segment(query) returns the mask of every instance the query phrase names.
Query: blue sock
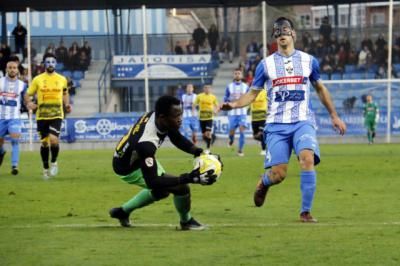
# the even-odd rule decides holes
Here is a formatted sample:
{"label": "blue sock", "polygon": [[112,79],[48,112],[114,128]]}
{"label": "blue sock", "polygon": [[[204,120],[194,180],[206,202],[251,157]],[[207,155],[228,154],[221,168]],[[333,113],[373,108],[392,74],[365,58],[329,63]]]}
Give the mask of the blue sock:
{"label": "blue sock", "polygon": [[231,143],[235,142],[234,141],[234,135],[229,135],[230,144]]}
{"label": "blue sock", "polygon": [[308,212],[311,210],[315,191],[316,189],[316,174],[315,170],[310,170],[312,171],[302,171],[300,177],[300,184],[302,196],[302,201],[301,212],[308,211]]}
{"label": "blue sock", "polygon": [[18,166],[19,158],[19,140],[17,139],[11,139],[12,151],[11,160],[12,166]]}
{"label": "blue sock", "polygon": [[273,184],[270,179],[267,173],[264,173],[263,178],[262,176],[262,181],[265,186],[272,186]]}
{"label": "blue sock", "polygon": [[245,137],[244,132],[240,132],[239,139],[239,151],[243,152],[241,151],[243,151],[243,147],[245,143]]}

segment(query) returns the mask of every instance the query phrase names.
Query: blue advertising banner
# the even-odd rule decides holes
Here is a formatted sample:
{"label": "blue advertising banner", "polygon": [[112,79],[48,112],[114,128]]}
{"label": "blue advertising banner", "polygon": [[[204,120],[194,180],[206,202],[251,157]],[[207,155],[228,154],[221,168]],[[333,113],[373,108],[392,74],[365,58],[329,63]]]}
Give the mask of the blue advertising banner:
{"label": "blue advertising banner", "polygon": [[[202,55],[148,55],[148,75],[150,79],[176,79],[183,78],[204,77],[211,76],[211,55],[207,54]],[[113,56],[113,62],[112,69],[113,79],[144,79],[144,58],[142,54],[137,56]]]}
{"label": "blue advertising banner", "polygon": [[[61,139],[68,142],[91,140],[97,141],[108,140],[118,141],[129,129],[139,117],[139,115],[134,116],[118,117],[82,118],[68,118],[63,121],[61,132]],[[366,130],[363,124],[363,119],[361,114],[344,114],[340,116],[345,122],[347,126],[347,131],[346,135],[352,135],[365,136]],[[332,136],[336,135],[332,127],[330,118],[328,114],[322,115],[317,115],[317,136]],[[229,126],[227,116],[218,116],[214,118],[214,130],[217,135],[221,137],[227,137]],[[393,135],[400,135],[400,110],[396,110],[391,117],[391,130]],[[377,126],[377,134],[381,136],[386,135],[386,127],[387,115],[385,111],[382,111]],[[22,123],[22,133],[21,142],[29,142],[29,121],[23,118]],[[247,120],[245,133],[246,137],[252,137],[251,120],[249,115]],[[33,123],[33,139],[36,143],[39,139],[36,128],[36,120]]]}

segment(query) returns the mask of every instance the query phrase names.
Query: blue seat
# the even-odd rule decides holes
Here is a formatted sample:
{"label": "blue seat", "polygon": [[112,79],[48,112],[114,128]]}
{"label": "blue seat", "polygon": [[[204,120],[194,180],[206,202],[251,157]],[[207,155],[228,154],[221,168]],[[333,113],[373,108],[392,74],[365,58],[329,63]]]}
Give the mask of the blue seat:
{"label": "blue seat", "polygon": [[344,73],[343,76],[343,80],[350,80],[352,78],[350,73]]}
{"label": "blue seat", "polygon": [[331,79],[334,80],[342,80],[342,74],[340,73],[334,73],[332,74],[331,75]]}
{"label": "blue seat", "polygon": [[323,73],[321,73],[320,76],[322,80],[329,80],[329,74]]}
{"label": "blue seat", "polygon": [[345,67],[345,72],[348,73],[354,73],[352,72],[356,71],[356,65],[352,64],[346,64]]}
{"label": "blue seat", "polygon": [[62,63],[57,63],[56,66],[56,68],[55,68],[57,72],[59,72],[63,70],[64,68],[64,64]]}
{"label": "blue seat", "polygon": [[352,73],[351,76],[352,79],[365,79],[365,74],[363,73],[359,73],[360,72],[356,73]]}
{"label": "blue seat", "polygon": [[72,76],[72,72],[68,70],[64,70],[63,72],[62,70],[62,74],[63,76],[71,78]]}
{"label": "blue seat", "polygon": [[368,72],[367,74],[366,72],[366,79],[375,79],[375,73]]}
{"label": "blue seat", "polygon": [[81,88],[81,85],[80,80],[77,80],[73,79],[73,83],[75,88]]}
{"label": "blue seat", "polygon": [[81,71],[75,70],[77,71],[73,71],[72,74],[72,78],[75,80],[79,80],[84,78],[84,73],[85,72]]}
{"label": "blue seat", "polygon": [[399,72],[400,72],[400,63],[395,63],[397,64],[393,64],[393,68],[394,68],[396,73]]}

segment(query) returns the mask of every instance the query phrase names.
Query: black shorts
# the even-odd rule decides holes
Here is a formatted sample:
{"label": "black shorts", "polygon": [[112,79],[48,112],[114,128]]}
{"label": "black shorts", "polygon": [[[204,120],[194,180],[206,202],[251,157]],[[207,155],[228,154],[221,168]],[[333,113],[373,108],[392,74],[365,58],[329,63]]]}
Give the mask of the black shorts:
{"label": "black shorts", "polygon": [[259,133],[260,132],[262,132],[265,126],[265,120],[260,120],[262,121],[252,121],[252,125],[253,135],[255,135]]}
{"label": "black shorts", "polygon": [[207,131],[212,131],[213,121],[214,120],[200,120],[200,125],[202,133],[205,133]]}
{"label": "black shorts", "polygon": [[57,119],[43,120],[37,120],[37,130],[39,134],[41,140],[47,137],[48,137],[49,134],[59,137],[62,123],[62,119],[58,118]]}

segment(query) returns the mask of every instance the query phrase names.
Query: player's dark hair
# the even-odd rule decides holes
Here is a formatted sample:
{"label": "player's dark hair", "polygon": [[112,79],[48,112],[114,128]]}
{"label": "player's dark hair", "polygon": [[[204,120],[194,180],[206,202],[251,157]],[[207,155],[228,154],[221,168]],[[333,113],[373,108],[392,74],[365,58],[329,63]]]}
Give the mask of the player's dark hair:
{"label": "player's dark hair", "polygon": [[56,59],[56,58],[55,54],[47,52],[47,54],[46,52],[43,56],[43,63],[46,59],[47,58],[51,58],[49,57],[54,58]]}
{"label": "player's dark hair", "polygon": [[172,96],[166,95],[159,97],[155,104],[155,111],[156,117],[160,116],[162,114],[167,116],[168,115],[169,115],[171,107],[175,105],[181,105],[181,104],[180,100]]}
{"label": "player's dark hair", "polygon": [[19,64],[20,62],[19,57],[14,55],[12,56],[10,56],[7,61],[7,63],[10,62],[15,62]]}
{"label": "player's dark hair", "polygon": [[282,16],[282,17],[277,18],[274,23],[275,25],[275,23],[279,23],[283,21],[285,21],[289,22],[290,25],[292,29],[295,29],[294,26],[293,22],[288,18]]}

